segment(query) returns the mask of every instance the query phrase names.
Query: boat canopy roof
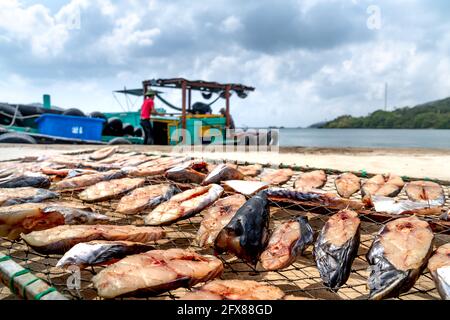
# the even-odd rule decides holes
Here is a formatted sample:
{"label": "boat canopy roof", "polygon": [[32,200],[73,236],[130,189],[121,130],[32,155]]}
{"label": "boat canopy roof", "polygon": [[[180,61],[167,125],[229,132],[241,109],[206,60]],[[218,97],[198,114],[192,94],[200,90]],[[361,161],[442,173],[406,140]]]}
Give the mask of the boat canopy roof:
{"label": "boat canopy roof", "polygon": [[182,89],[184,83],[187,90],[194,90],[206,92],[214,92],[216,93],[223,92],[228,89],[237,92],[244,92],[255,91],[255,87],[251,87],[240,84],[230,83],[223,83],[214,82],[199,80],[188,80],[184,78],[171,78],[169,79],[159,79],[145,80],[143,83],[144,87],[149,86],[153,87],[172,88]]}
{"label": "boat canopy roof", "polygon": [[[113,92],[119,93],[132,95],[137,96],[142,96],[144,95],[144,91],[143,88],[138,88],[140,89],[131,89],[117,90]],[[153,90],[154,91],[158,94],[162,94],[164,92]]]}

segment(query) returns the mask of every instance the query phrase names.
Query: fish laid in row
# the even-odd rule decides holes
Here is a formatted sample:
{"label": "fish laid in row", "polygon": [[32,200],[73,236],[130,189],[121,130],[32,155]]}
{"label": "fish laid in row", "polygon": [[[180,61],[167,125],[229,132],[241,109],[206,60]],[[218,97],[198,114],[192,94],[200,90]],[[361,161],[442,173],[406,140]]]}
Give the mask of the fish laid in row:
{"label": "fish laid in row", "polygon": [[140,178],[123,178],[119,179],[115,179],[108,181],[103,181],[96,184],[87,188],[78,195],[79,199],[88,202],[95,202],[104,201],[122,196],[128,192],[144,185],[146,179]]}
{"label": "fish laid in row", "polygon": [[14,188],[29,187],[42,188],[46,189],[50,187],[51,183],[50,178],[46,175],[39,173],[31,172],[27,172],[23,174],[13,174],[0,179],[0,188]]}
{"label": "fish laid in row", "polygon": [[0,208],[0,236],[14,240],[18,238],[21,233],[28,233],[34,231],[43,230],[66,224],[68,225],[77,224],[91,224],[104,222],[108,220],[107,216],[90,211],[62,205],[57,203],[27,203]]}
{"label": "fish laid in row", "polygon": [[201,255],[193,251],[178,249],[170,249],[166,250],[153,250],[145,253],[129,256],[110,266],[104,269],[92,278],[93,285],[101,297],[109,299],[127,296],[142,296],[155,295],[182,287],[189,288],[201,282],[206,282],[215,278],[221,275],[223,271],[223,264],[218,258],[208,255]]}
{"label": "fish laid in row", "polygon": [[108,181],[110,180],[123,178],[127,175],[124,171],[120,170],[115,170],[111,171],[79,176],[71,178],[67,178],[60,181],[53,185],[53,190],[76,190],[83,189],[87,187],[91,186],[103,181]]}
{"label": "fish laid in row", "polygon": [[361,193],[364,198],[369,198],[372,196],[377,196],[394,197],[398,195],[401,191],[404,185],[404,182],[401,177],[393,174],[389,174],[383,175],[379,174],[374,176],[366,181],[361,188]]}
{"label": "fish laid in row", "polygon": [[221,164],[217,166],[216,166],[206,177],[202,183],[204,185],[219,183],[222,181],[233,180],[243,180],[245,176],[234,166],[229,164]]}
{"label": "fish laid in row", "polygon": [[361,183],[360,178],[353,174],[353,173],[348,172],[340,175],[335,179],[335,185],[337,192],[341,197],[345,198],[349,198],[355,193],[359,191],[361,187]]}
{"label": "fish laid in row", "polygon": [[261,177],[261,181],[267,183],[271,185],[276,186],[284,184],[290,180],[294,174],[294,171],[291,169],[278,169],[266,174],[265,174]]}
{"label": "fish laid in row", "polygon": [[119,149],[119,147],[117,146],[110,146],[112,147],[108,147],[97,150],[89,155],[89,159],[92,160],[97,161],[102,160],[111,156],[116,153]]}
{"label": "fish laid in row", "polygon": [[360,242],[360,226],[361,222],[356,212],[349,210],[343,210],[328,219],[321,231],[315,243],[313,253],[321,277],[325,285],[331,289],[336,290],[347,282],[351,272],[351,267],[354,260],[356,258]]}
{"label": "fish laid in row", "polygon": [[442,299],[446,300],[450,300],[450,243],[448,243],[438,248],[430,259],[428,263],[428,268],[431,274],[436,285],[436,287]]}
{"label": "fish laid in row", "polygon": [[261,253],[264,249],[268,240],[269,218],[269,207],[266,192],[262,191],[255,196],[248,200],[236,213],[230,221],[219,233],[215,241],[215,251],[218,253],[231,253],[240,258],[256,265]]}
{"label": "fish laid in row", "polygon": [[255,165],[238,166],[238,170],[243,174],[248,177],[255,177],[262,173],[263,168],[262,165],[258,164],[253,164]]}
{"label": "fish laid in row", "polygon": [[153,161],[146,162],[136,167],[129,167],[124,169],[130,177],[144,177],[164,175],[166,171],[186,161],[186,157],[163,157],[157,159]]}
{"label": "fish laid in row", "polygon": [[162,228],[154,227],[139,227],[131,225],[123,225],[119,226],[109,225],[64,225],[45,230],[32,232],[26,235],[22,235],[22,239],[37,252],[45,254],[63,254],[77,244],[95,240],[118,241],[126,241],[142,243],[147,243],[158,240],[164,237],[165,233]]}
{"label": "fish laid in row", "polygon": [[203,211],[203,219],[201,222],[196,238],[197,244],[201,247],[212,247],[220,231],[226,226],[242,205],[246,202],[246,198],[242,195],[233,195],[220,199],[207,209]]}
{"label": "fish laid in row", "polygon": [[0,189],[0,206],[8,206],[25,203],[38,203],[50,199],[56,198],[60,195],[58,193],[50,191],[46,189],[35,188],[31,187],[22,187],[20,188],[4,188]]}
{"label": "fish laid in row", "polygon": [[84,243],[79,243],[74,246],[68,251],[64,255],[55,266],[63,268],[74,265],[82,268],[113,263],[127,256],[146,252],[155,248],[151,245],[146,243],[142,243],[126,241],[110,241],[97,240]]}
{"label": "fish laid in row", "polygon": [[437,215],[441,214],[444,209],[442,207],[433,205],[429,202],[421,201],[401,200],[397,200],[392,198],[379,196],[372,196],[371,201],[375,211],[380,212],[392,214],[405,214],[428,215]]}
{"label": "fish laid in row", "polygon": [[319,189],[326,185],[327,180],[327,176],[324,170],[316,170],[314,171],[308,172],[301,174],[299,178],[294,182],[294,188],[299,191],[310,191],[314,189]]}
{"label": "fish laid in row", "polygon": [[159,185],[153,185],[147,186],[133,190],[131,193],[121,198],[121,199],[116,209],[116,212],[123,214],[129,215],[133,214],[137,214],[147,209],[152,209],[164,202],[167,201],[176,194],[181,191],[174,185],[166,184],[161,184]]}
{"label": "fish laid in row", "polygon": [[433,243],[434,235],[428,223],[413,216],[406,218],[402,218],[389,222],[380,230],[366,255],[366,258],[370,266],[371,270],[368,281],[370,292],[369,299],[378,300],[388,298],[397,297],[402,293],[409,291],[414,285],[422,272],[425,268],[433,250]]}
{"label": "fish laid in row", "polygon": [[260,256],[261,265],[266,270],[277,270],[285,268],[292,264],[304,251],[309,245],[313,243],[313,239],[314,233],[312,228],[308,222],[308,218],[303,216],[296,219],[286,222],[277,227],[272,234],[269,239],[267,247]]}
{"label": "fish laid in row", "polygon": [[170,169],[166,171],[165,175],[168,179],[179,182],[188,182],[192,183],[201,184],[203,180],[204,180],[206,176],[205,172],[207,165],[205,162],[187,162],[185,163]]}
{"label": "fish laid in row", "polygon": [[234,280],[214,280],[187,294],[180,299],[183,300],[280,300],[285,298],[285,293],[277,287],[251,280]]}
{"label": "fish laid in row", "polygon": [[168,225],[180,220],[190,218],[210,205],[220,198],[224,190],[220,185],[212,184],[207,186],[199,187],[185,191],[174,196],[169,200],[159,205],[146,216],[144,220],[146,225]]}
{"label": "fish laid in row", "polygon": [[443,188],[438,184],[434,182],[428,181],[415,181],[407,184],[405,188],[406,193],[408,197],[411,201],[422,202],[426,202],[431,204],[435,206],[443,206],[445,202],[445,194]]}
{"label": "fish laid in row", "polygon": [[58,169],[49,167],[43,167],[45,168],[41,168],[41,172],[46,175],[61,177],[73,178],[74,177],[83,175],[87,174],[91,174],[98,173],[98,172],[94,170],[84,169],[63,168]]}
{"label": "fish laid in row", "polygon": [[239,193],[244,195],[247,196],[252,196],[258,192],[262,190],[267,188],[269,186],[268,183],[263,182],[259,181],[254,181],[234,180],[230,180],[228,181],[224,181],[222,184],[226,190]]}

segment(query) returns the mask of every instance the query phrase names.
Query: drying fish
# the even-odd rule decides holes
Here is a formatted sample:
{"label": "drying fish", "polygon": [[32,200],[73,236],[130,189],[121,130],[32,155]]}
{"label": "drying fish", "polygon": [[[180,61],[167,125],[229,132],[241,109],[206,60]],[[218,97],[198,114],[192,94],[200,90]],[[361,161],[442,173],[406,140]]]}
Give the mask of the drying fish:
{"label": "drying fish", "polygon": [[232,195],[218,200],[204,212],[204,216],[199,228],[196,239],[199,246],[204,247],[209,247],[213,246],[217,236],[222,229],[226,226],[242,205],[246,202],[246,198],[242,195]]}
{"label": "drying fish", "polygon": [[262,267],[266,270],[277,270],[285,268],[293,263],[304,251],[309,245],[313,243],[313,239],[314,233],[309,223],[307,217],[298,217],[297,219],[286,222],[277,227],[270,237],[268,243],[267,247],[261,255],[260,259]]}
{"label": "drying fish", "polygon": [[103,201],[115,198],[120,196],[128,192],[144,185],[146,179],[138,178],[124,178],[120,179],[116,179],[108,181],[103,181],[89,187],[83,191],[79,194],[79,198],[84,201],[89,202],[96,202]]}
{"label": "drying fish", "polygon": [[418,202],[407,200],[397,200],[387,197],[376,196],[372,196],[371,201],[374,207],[377,212],[383,212],[391,214],[406,214],[429,215],[437,215],[441,214],[443,209],[439,206],[433,206],[433,204],[429,202]]}
{"label": "drying fish", "polygon": [[119,179],[125,177],[126,173],[121,170],[117,171],[108,171],[108,172],[92,174],[79,176],[72,178],[67,178],[61,181],[57,182],[54,186],[53,190],[73,190],[82,189],[96,184],[103,181],[107,181],[115,179]]}
{"label": "drying fish", "polygon": [[349,210],[343,210],[328,219],[321,231],[315,243],[313,253],[317,266],[324,284],[331,289],[336,290],[347,282],[351,272],[351,267],[354,260],[356,258],[360,242],[360,220],[356,212]]}
{"label": "drying fish", "polygon": [[163,175],[168,170],[186,161],[186,158],[183,157],[179,158],[165,157],[154,161],[150,161],[136,167],[129,167],[124,169],[130,176],[135,177],[142,177]]}
{"label": "drying fish", "polygon": [[450,300],[450,243],[448,243],[440,247],[439,247],[430,259],[428,263],[428,267],[435,283],[438,291],[443,300]]}
{"label": "drying fish", "polygon": [[41,202],[45,200],[56,198],[60,195],[56,192],[52,192],[46,189],[42,189],[29,187],[24,187],[22,188],[6,188],[0,189],[0,206],[9,206],[24,203],[36,203]]}
{"label": "drying fish", "polygon": [[102,164],[107,164],[120,163],[131,157],[133,157],[139,153],[136,152],[126,152],[128,153],[117,154],[117,153],[102,160],[95,162]]}
{"label": "drying fish", "polygon": [[406,292],[412,288],[427,264],[427,262],[432,253],[434,236],[428,223],[414,216],[406,218],[401,218],[388,223],[380,230],[366,256],[370,266],[371,270],[368,281],[370,292],[369,299],[378,300],[386,298],[398,297],[402,293]]}
{"label": "drying fish", "polygon": [[247,196],[251,196],[264,189],[268,187],[268,184],[264,182],[256,181],[233,180],[232,180],[227,181],[223,182],[223,186],[224,186],[226,190],[229,190],[240,193]]}
{"label": "drying fish", "polygon": [[344,198],[351,198],[349,197],[360,190],[360,178],[355,175],[352,173],[348,172],[340,175],[335,179],[335,186],[339,195]]}
{"label": "drying fish", "polygon": [[180,287],[191,287],[198,283],[208,281],[217,277],[223,272],[223,264],[219,259],[213,256],[198,254],[192,251],[179,249],[171,249],[167,250],[153,250],[145,253],[129,256],[110,266],[104,269],[92,278],[93,285],[97,290],[100,297],[107,298],[114,298],[124,296],[156,295],[167,291],[176,289]]}
{"label": "drying fish", "polygon": [[105,241],[99,240],[85,243],[79,243],[74,246],[68,251],[64,255],[57,263],[55,267],[67,267],[71,265],[75,265],[81,268],[85,268],[89,266],[94,266],[98,265],[109,264],[130,255],[142,253],[154,249],[151,245],[147,244],[127,241]]}
{"label": "drying fish", "polygon": [[108,220],[106,216],[95,213],[74,208],[58,206],[54,204],[36,203],[26,203],[0,208],[0,236],[12,239],[17,239],[20,233],[28,233],[37,230],[43,230],[64,224],[87,223],[93,223]]}
{"label": "drying fish", "polygon": [[439,184],[429,181],[415,181],[407,184],[405,188],[406,193],[409,199],[413,201],[422,202],[427,202],[431,204],[436,206],[440,206],[444,205],[445,201],[445,196],[443,188]]}
{"label": "drying fish", "polygon": [[216,183],[218,183],[222,181],[231,180],[240,180],[244,179],[244,175],[238,170],[233,166],[226,164],[220,164],[212,170],[204,180],[202,184],[205,185]]}
{"label": "drying fish", "polygon": [[238,169],[239,171],[246,176],[250,177],[254,177],[257,176],[262,173],[262,169],[263,169],[262,165],[258,164],[253,164],[255,165],[239,166]]}
{"label": "drying fish", "polygon": [[206,162],[199,162],[193,163],[188,161],[187,163],[177,166],[166,171],[165,176],[169,179],[179,182],[188,182],[195,183],[199,184],[205,179],[206,175],[199,171],[206,168]]}
{"label": "drying fish", "polygon": [[271,185],[281,185],[289,181],[293,175],[295,173],[290,169],[279,169],[264,175],[261,179],[261,181],[266,182]]}
{"label": "drying fish", "polygon": [[335,194],[331,193],[321,192],[317,191],[313,192],[302,192],[286,188],[271,188],[266,190],[267,194],[272,201],[282,201],[290,200],[302,202],[316,206],[318,205],[332,208],[341,210],[346,209],[360,210],[364,208],[364,204],[359,201],[350,200],[341,198]]}
{"label": "drying fish", "polygon": [[238,257],[250,262],[256,265],[260,255],[266,245],[268,238],[269,216],[269,209],[267,195],[262,191],[255,196],[248,200],[237,212],[227,225],[219,233],[215,241],[215,250],[219,253],[227,252],[232,253]]}
{"label": "drying fish", "polygon": [[38,173],[26,172],[28,173],[9,176],[4,178],[0,179],[0,188],[15,188],[26,187],[45,188],[49,188],[51,183],[50,179],[48,176]]}
{"label": "drying fish", "polygon": [[108,147],[100,149],[89,155],[89,159],[96,161],[102,160],[116,153],[119,149],[119,147],[117,146],[111,146],[113,147]]}
{"label": "drying fish", "polygon": [[161,185],[153,185],[140,188],[133,191],[128,195],[121,198],[116,210],[118,213],[125,214],[136,214],[146,209],[151,209],[164,202],[169,200],[171,197],[180,192],[180,191],[176,186],[167,184]]}
{"label": "drying fish", "polygon": [[187,294],[180,299],[183,300],[279,300],[284,298],[285,296],[284,292],[276,286],[269,285],[250,280],[214,280],[209,282],[198,289]]}
{"label": "drying fish", "polygon": [[224,190],[221,186],[214,184],[207,186],[194,188],[173,196],[170,200],[159,205],[149,214],[145,217],[144,221],[146,225],[168,225],[180,220],[189,218],[198,213],[220,198]]}
{"label": "drying fish", "polygon": [[376,175],[368,180],[362,185],[361,189],[361,193],[363,197],[380,196],[390,197],[394,197],[398,195],[402,189],[404,185],[404,183],[401,177],[391,174],[385,175]]}
{"label": "drying fish", "polygon": [[310,191],[314,189],[319,189],[323,187],[326,183],[327,181],[327,176],[324,170],[316,170],[314,171],[308,172],[301,174],[301,175],[294,183],[294,187],[296,190],[303,191]]}
{"label": "drying fish", "polygon": [[63,254],[78,243],[89,242],[95,240],[118,241],[126,241],[142,243],[146,243],[158,240],[164,237],[165,234],[162,228],[156,227],[139,227],[131,225],[123,225],[119,226],[109,225],[64,225],[41,231],[35,231],[28,234],[22,234],[21,236],[24,241],[37,252],[45,254]]}
{"label": "drying fish", "polygon": [[96,173],[98,172],[94,170],[80,169],[72,169],[68,168],[56,169],[45,167],[40,169],[43,174],[50,175],[55,175],[59,177],[66,177],[70,178],[86,174],[91,174]]}

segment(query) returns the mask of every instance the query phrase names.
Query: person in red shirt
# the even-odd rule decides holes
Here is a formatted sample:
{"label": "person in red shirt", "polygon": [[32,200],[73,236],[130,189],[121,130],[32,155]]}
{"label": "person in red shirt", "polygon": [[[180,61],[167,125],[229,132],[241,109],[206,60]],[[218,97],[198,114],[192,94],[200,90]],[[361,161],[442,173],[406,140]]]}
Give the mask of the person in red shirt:
{"label": "person in red shirt", "polygon": [[141,108],[141,119],[140,123],[144,131],[144,144],[149,145],[154,144],[153,129],[150,119],[152,114],[158,114],[155,109],[154,105],[154,101],[155,93],[150,90],[145,93],[144,101]]}

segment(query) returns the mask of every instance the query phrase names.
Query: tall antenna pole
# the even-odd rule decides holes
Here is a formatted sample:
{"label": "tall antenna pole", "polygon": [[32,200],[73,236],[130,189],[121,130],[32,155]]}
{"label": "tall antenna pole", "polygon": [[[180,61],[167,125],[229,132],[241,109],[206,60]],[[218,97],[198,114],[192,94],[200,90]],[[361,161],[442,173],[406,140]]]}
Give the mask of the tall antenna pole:
{"label": "tall antenna pole", "polygon": [[386,81],[385,86],[385,106],[384,110],[387,111],[387,107],[388,91],[388,84]]}

